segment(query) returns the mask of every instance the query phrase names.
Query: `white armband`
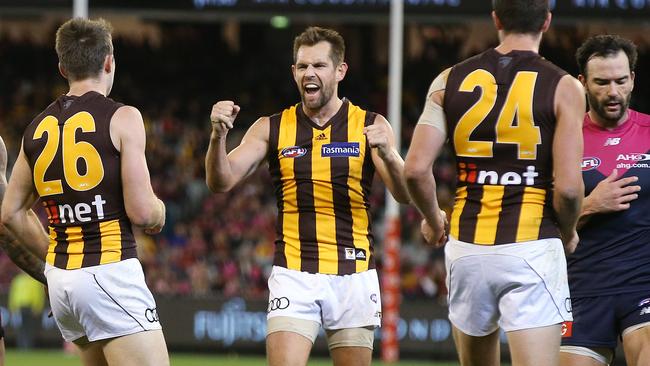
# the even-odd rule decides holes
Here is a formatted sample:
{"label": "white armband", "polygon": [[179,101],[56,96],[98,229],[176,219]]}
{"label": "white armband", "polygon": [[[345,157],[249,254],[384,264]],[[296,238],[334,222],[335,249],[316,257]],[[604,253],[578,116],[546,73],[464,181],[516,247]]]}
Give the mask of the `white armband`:
{"label": "white armband", "polygon": [[451,69],[446,69],[433,80],[428,91],[423,111],[417,123],[429,125],[441,131],[446,138],[447,133],[445,113],[441,105],[432,101],[430,96],[435,92],[445,90],[446,86],[447,78]]}

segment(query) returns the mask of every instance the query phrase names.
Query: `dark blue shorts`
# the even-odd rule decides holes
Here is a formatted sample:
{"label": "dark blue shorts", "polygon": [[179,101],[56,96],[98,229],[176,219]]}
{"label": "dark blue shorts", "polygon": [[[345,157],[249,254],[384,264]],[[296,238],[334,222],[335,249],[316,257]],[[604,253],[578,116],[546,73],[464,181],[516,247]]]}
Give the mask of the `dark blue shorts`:
{"label": "dark blue shorts", "polygon": [[573,321],[571,325],[565,324],[562,340],[562,346],[579,346],[591,348],[601,347],[614,349],[623,332],[628,328],[640,324],[650,322],[650,290],[645,291],[593,297],[571,297]]}

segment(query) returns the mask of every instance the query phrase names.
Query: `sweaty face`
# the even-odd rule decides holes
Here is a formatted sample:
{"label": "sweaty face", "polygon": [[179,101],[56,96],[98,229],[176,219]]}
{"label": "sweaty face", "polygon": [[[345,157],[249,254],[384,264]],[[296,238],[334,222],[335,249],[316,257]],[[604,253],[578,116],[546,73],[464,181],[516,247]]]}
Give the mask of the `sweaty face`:
{"label": "sweaty face", "polygon": [[627,117],[627,112],[629,105],[634,84],[634,75],[630,70],[627,55],[622,50],[614,56],[602,57],[593,57],[587,62],[586,69],[586,80],[583,80],[592,116],[596,119],[596,122],[607,128],[615,127],[624,121]]}
{"label": "sweaty face", "polygon": [[333,64],[330,54],[331,45],[327,42],[320,42],[312,46],[301,46],[298,50],[296,57],[296,62],[293,68],[294,78],[300,92],[303,105],[308,109],[315,110],[322,108],[331,100],[335,93],[337,84],[337,66]]}

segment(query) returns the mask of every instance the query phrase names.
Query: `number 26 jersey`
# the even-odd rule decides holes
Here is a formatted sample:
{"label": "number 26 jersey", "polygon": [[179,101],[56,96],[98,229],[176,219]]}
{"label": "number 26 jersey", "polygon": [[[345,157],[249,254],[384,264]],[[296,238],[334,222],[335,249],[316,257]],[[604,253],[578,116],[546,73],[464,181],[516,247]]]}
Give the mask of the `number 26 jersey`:
{"label": "number 26 jersey", "polygon": [[28,125],[23,137],[23,148],[33,173],[34,186],[48,215],[50,240],[46,263],[64,269],[74,269],[116,262],[137,256],[131,225],[124,207],[122,188],[120,154],[112,143],[110,135],[110,122],[113,115],[122,105],[96,92],[89,92],[81,96],[61,96],[48,107]]}

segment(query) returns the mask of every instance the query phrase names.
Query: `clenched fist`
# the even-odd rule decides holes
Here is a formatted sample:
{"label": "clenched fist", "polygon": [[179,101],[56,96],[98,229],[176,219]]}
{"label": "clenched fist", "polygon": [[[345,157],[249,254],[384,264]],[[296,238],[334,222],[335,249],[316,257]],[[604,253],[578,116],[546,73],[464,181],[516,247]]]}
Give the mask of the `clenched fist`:
{"label": "clenched fist", "polygon": [[364,128],[363,132],[366,137],[368,143],[371,148],[377,148],[379,156],[383,158],[390,153],[390,139],[392,136],[392,132],[386,124],[379,123],[375,123]]}
{"label": "clenched fist", "polygon": [[227,132],[229,130],[233,128],[233,124],[241,108],[232,101],[220,101],[213,105],[212,111],[210,117],[212,124],[213,129],[217,134],[219,136],[224,136]]}

